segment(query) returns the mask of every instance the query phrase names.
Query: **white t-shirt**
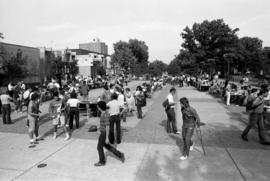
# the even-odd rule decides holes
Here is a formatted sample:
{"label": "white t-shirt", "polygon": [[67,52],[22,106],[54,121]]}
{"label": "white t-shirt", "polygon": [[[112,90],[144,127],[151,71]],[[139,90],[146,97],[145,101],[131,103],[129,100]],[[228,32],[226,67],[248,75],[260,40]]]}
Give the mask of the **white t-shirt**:
{"label": "white t-shirt", "polygon": [[[174,104],[175,103],[174,100],[173,96],[170,92],[170,95],[169,93],[167,97],[169,104]],[[169,107],[173,108],[176,106],[173,105]]]}
{"label": "white t-shirt", "polygon": [[118,96],[118,100],[121,105],[123,106],[124,104],[124,95],[123,94],[119,94]]}
{"label": "white t-shirt", "polygon": [[81,102],[79,100],[74,98],[70,98],[69,100],[68,98],[67,104],[71,105],[69,106],[72,107],[77,107],[77,105]]}
{"label": "white t-shirt", "polygon": [[107,104],[108,108],[109,107],[108,111],[110,115],[110,116],[119,114],[120,112],[121,105],[119,101],[117,100],[111,100],[113,101],[109,101]]}

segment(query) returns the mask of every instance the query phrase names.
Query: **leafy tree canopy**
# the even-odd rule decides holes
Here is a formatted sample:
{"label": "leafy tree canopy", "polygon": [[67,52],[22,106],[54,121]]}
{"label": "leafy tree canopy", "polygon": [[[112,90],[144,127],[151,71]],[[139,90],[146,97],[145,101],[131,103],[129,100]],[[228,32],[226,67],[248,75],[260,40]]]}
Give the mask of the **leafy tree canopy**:
{"label": "leafy tree canopy", "polygon": [[156,60],[152,62],[149,64],[149,73],[154,76],[161,76],[164,71],[166,71],[168,65],[163,62],[159,60]]}
{"label": "leafy tree canopy", "polygon": [[140,74],[146,72],[147,72],[148,62],[148,56],[149,58],[148,51],[148,47],[145,43],[145,42],[135,39],[130,39],[128,42],[122,41],[117,42],[113,44],[114,49],[114,53],[112,56],[112,65],[117,63],[120,67],[126,71],[129,71],[134,74]]}

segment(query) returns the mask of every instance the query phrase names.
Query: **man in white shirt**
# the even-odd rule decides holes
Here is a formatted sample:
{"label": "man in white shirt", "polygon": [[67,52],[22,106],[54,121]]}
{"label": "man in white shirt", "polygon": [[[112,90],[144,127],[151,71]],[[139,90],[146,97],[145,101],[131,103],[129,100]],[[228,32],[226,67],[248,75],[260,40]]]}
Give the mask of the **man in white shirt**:
{"label": "man in white shirt", "polygon": [[121,142],[121,127],[120,122],[121,124],[120,113],[121,103],[117,100],[118,96],[116,93],[113,93],[111,97],[113,99],[107,103],[108,111],[110,115],[110,121],[109,119],[110,124],[109,129],[109,142],[112,144],[114,144],[115,139],[114,136],[114,123],[116,126],[116,130],[117,144],[120,144]]}
{"label": "man in white shirt", "polygon": [[174,96],[176,92],[176,90],[173,86],[170,90],[170,92],[167,97],[169,105],[168,109],[166,109],[167,117],[168,117],[167,124],[167,132],[170,133],[172,132],[176,134],[179,134],[179,132],[177,128],[175,114],[175,109],[174,111],[175,105]]}

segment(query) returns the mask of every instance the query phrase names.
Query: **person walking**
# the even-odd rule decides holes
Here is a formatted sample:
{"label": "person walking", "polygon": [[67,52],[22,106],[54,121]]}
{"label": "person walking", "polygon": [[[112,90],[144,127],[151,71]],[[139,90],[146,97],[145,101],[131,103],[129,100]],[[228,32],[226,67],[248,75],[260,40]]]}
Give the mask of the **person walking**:
{"label": "person walking", "polygon": [[0,98],[2,110],[2,116],[3,124],[11,124],[11,116],[10,118],[11,112],[11,107],[10,102],[13,101],[9,94],[9,92],[7,89],[1,96],[0,94]]}
{"label": "person walking", "polygon": [[167,133],[171,133],[172,132],[176,134],[179,134],[180,133],[177,128],[175,114],[175,105],[174,96],[176,92],[176,90],[173,86],[170,90],[170,92],[167,97],[168,103],[168,107],[166,109],[167,119],[168,117],[167,122]]}
{"label": "person walking", "polygon": [[142,114],[143,116],[142,109],[143,105],[144,107],[143,103],[144,99],[145,99],[142,87],[141,86],[137,86],[135,94],[135,104],[137,108],[137,115],[138,119],[142,119],[143,118]]}
{"label": "person walking", "polygon": [[194,132],[195,127],[199,125],[200,123],[200,119],[198,115],[196,110],[192,107],[191,107],[187,98],[185,97],[184,97],[180,99],[181,108],[183,124],[182,127],[182,136],[184,144],[183,153],[183,155],[179,158],[182,160],[184,160],[188,158],[189,156],[189,151],[192,151],[194,146],[194,144],[191,140]]}
{"label": "person walking", "polygon": [[116,93],[113,93],[111,98],[112,100],[107,103],[108,111],[110,115],[110,119],[109,120],[110,124],[109,135],[109,142],[112,144],[114,144],[115,140],[114,133],[114,125],[116,125],[116,136],[117,144],[120,144],[121,142],[121,122],[120,115],[121,103],[117,100],[118,96]]}
{"label": "person walking", "polygon": [[[255,128],[257,123],[258,130],[258,134],[260,141],[261,144],[270,145],[270,141],[266,138],[266,136],[264,132],[264,122],[263,118],[264,104],[264,98],[267,97],[268,93],[268,91],[263,89],[258,93],[258,95],[255,99],[251,100],[247,100],[249,101],[247,102],[251,101],[251,108],[249,108],[250,112],[249,117],[249,123],[242,133],[241,136],[241,137],[244,141],[248,141],[248,139],[247,137],[249,132],[251,128]],[[250,103],[247,103],[247,104],[248,105]]]}
{"label": "person walking", "polygon": [[103,148],[105,148],[111,152],[116,156],[124,163],[125,159],[124,153],[121,152],[111,145],[109,143],[107,135],[108,131],[110,115],[107,110],[106,102],[102,101],[100,101],[97,103],[97,107],[101,113],[100,120],[100,136],[99,136],[97,148],[99,156],[99,161],[93,165],[96,166],[104,166],[106,163],[106,161]]}
{"label": "person walking", "polygon": [[77,98],[77,94],[73,91],[70,96],[70,97],[67,102],[67,103],[69,110],[69,125],[70,129],[73,129],[73,120],[75,116],[76,128],[79,128],[79,106],[80,102]]}
{"label": "person walking", "polygon": [[230,104],[231,90],[231,85],[229,81],[227,80],[226,79],[225,86],[225,91],[226,101],[226,105],[229,106]]}
{"label": "person walking", "polygon": [[[28,118],[27,116],[28,126],[29,126],[28,129],[30,141],[30,144],[35,144],[39,143],[36,141],[40,140],[38,131],[39,129],[39,124],[38,122],[40,110],[39,109],[39,101],[38,103],[39,95],[37,93],[33,93],[35,94],[32,94],[31,99],[28,106]],[[35,139],[34,137],[35,135]]]}

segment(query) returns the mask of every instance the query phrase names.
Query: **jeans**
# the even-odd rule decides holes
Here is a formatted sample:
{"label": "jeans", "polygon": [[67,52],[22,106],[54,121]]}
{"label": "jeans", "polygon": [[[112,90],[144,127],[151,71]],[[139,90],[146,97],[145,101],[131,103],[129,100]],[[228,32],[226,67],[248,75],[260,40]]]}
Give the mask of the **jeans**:
{"label": "jeans", "polygon": [[69,125],[70,129],[73,129],[73,120],[75,116],[76,128],[79,128],[79,109],[76,107],[72,107],[70,108],[69,117]]}
{"label": "jeans", "polygon": [[168,120],[167,121],[167,132],[170,133],[173,131],[175,133],[177,133],[178,130],[176,125],[176,121],[174,108],[171,108],[166,111]]}
{"label": "jeans", "polygon": [[11,108],[10,104],[2,104],[2,115],[3,123],[6,124],[10,124],[11,122],[11,117],[10,116],[11,112]]}
{"label": "jeans", "polygon": [[100,163],[104,163],[106,162],[105,159],[104,151],[103,147],[104,147],[115,155],[119,158],[123,157],[122,156],[122,153],[115,148],[109,144],[108,144],[104,141],[106,141],[106,133],[105,131],[101,131],[101,133],[99,137],[98,142],[97,148],[99,155],[99,161]]}
{"label": "jeans", "polygon": [[191,139],[193,135],[194,131],[194,128],[182,128],[182,135],[184,144],[183,155],[185,156],[189,156],[190,145],[191,147],[193,144],[192,140]]}
{"label": "jeans", "polygon": [[121,132],[120,117],[119,115],[114,115],[110,116],[110,118],[109,123],[110,121],[109,130],[109,142],[112,144],[114,144],[115,139],[114,134],[114,123],[116,126],[116,130],[117,144],[120,144],[121,142]]}
{"label": "jeans", "polygon": [[141,119],[142,119],[142,107],[140,106],[136,106],[137,108],[138,118]]}
{"label": "jeans", "polygon": [[257,123],[258,130],[258,134],[260,141],[266,141],[266,138],[264,133],[264,129],[263,114],[261,113],[250,113],[249,118],[249,123],[245,129],[242,134],[243,137],[247,137],[248,134],[251,128],[255,128]]}

